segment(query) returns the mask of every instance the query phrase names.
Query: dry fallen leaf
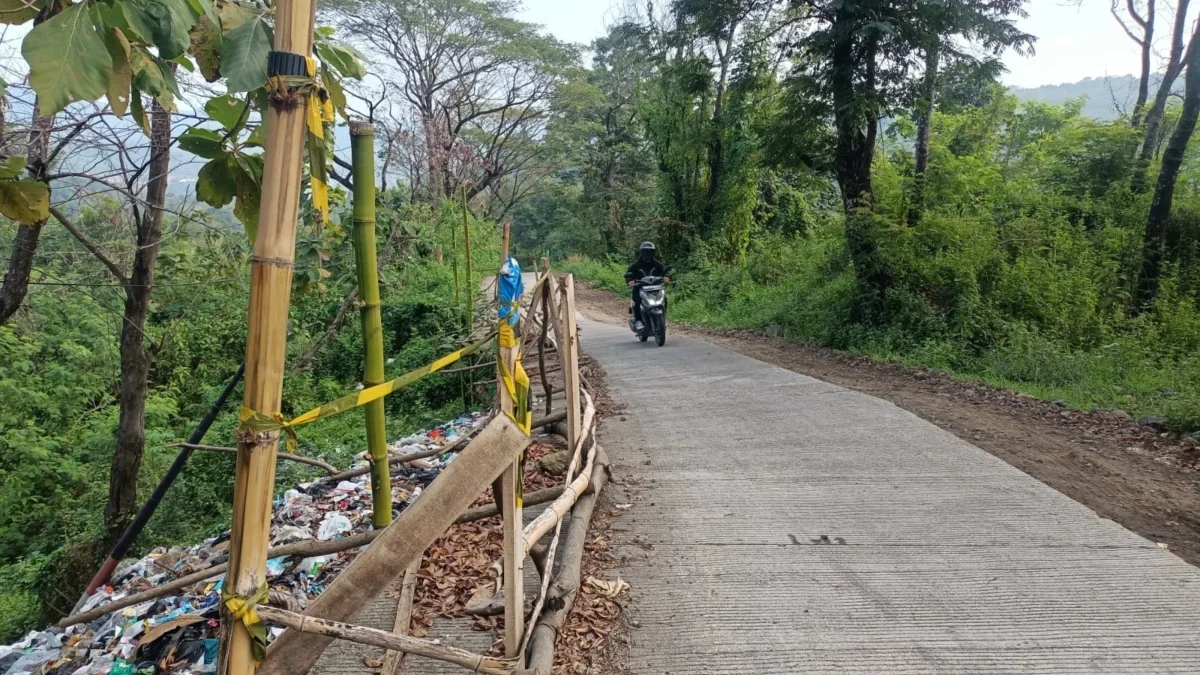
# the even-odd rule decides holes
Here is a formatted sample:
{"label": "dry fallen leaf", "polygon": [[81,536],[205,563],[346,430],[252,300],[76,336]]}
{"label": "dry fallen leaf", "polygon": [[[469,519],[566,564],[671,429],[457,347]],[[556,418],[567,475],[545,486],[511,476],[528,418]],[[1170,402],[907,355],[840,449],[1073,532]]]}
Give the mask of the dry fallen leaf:
{"label": "dry fallen leaf", "polygon": [[609,597],[617,597],[623,592],[630,589],[629,583],[620,578],[613,580],[604,580],[589,576],[586,581],[586,583],[600,591],[605,595]]}
{"label": "dry fallen leaf", "polygon": [[363,660],[364,665],[370,668],[380,668],[383,664],[383,660],[364,657]]}

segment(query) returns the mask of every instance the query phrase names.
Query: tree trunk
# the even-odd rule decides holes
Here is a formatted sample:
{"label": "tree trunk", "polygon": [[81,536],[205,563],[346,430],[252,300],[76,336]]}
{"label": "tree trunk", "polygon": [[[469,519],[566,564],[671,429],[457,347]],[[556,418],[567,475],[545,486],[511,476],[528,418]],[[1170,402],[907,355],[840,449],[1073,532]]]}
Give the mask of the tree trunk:
{"label": "tree trunk", "polygon": [[[1178,0],[1171,51],[1153,103],[1146,115],[1142,144],[1132,177],[1131,190],[1136,194],[1144,193],[1148,186],[1148,169],[1156,150],[1167,103],[1176,80],[1182,68],[1184,30],[1187,24],[1187,12],[1190,0]],[[1196,39],[1193,34],[1192,42]]]}
{"label": "tree trunk", "polygon": [[1138,94],[1131,116],[1131,123],[1134,128],[1141,126],[1143,112],[1148,99],[1149,87],[1152,65],[1153,36],[1156,16],[1155,0],[1148,0],[1147,5],[1146,16],[1142,19],[1138,19],[1132,2],[1130,2],[1130,11],[1143,29],[1143,37],[1139,44],[1141,48],[1141,65]]}
{"label": "tree trunk", "polygon": [[[879,314],[883,297],[890,283],[890,277],[881,261],[874,235],[874,218],[871,212],[874,205],[871,166],[877,137],[878,119],[873,113],[863,113],[862,98],[874,99],[875,77],[879,36],[875,34],[865,38],[864,48],[856,55],[854,16],[852,10],[840,9],[835,14],[833,33],[840,36],[833,49],[832,88],[837,141],[835,170],[843,200],[847,246],[860,287],[858,310],[861,319],[870,320]],[[863,72],[862,91],[856,90],[855,75],[861,65]]]}
{"label": "tree trunk", "polygon": [[708,172],[707,199],[704,212],[706,224],[711,230],[716,201],[724,168],[722,126],[723,105],[727,87],[729,67],[732,56],[733,36],[736,29],[736,24],[730,28],[728,40],[722,51],[718,40],[718,51],[720,60],[719,73],[710,128],[710,138],[708,152],[709,165]]}
{"label": "tree trunk", "polygon": [[148,376],[153,354],[145,344],[145,327],[154,280],[156,262],[161,243],[162,225],[169,168],[172,118],[170,112],[154,101],[151,120],[151,153],[144,208],[138,227],[136,253],[125,290],[124,312],[120,342],[121,373],[119,399],[120,412],[116,448],[111,464],[109,497],[104,512],[107,529],[111,537],[118,536],[137,509],[137,484],[145,443],[145,403],[148,385]]}
{"label": "tree trunk", "polygon": [[936,90],[936,83],[940,59],[940,39],[935,35],[926,50],[924,79],[922,85],[922,99],[919,104],[918,111],[916,146],[914,152],[914,180],[913,191],[907,213],[907,224],[911,227],[915,226],[923,214],[928,163],[932,115],[934,109]]}
{"label": "tree trunk", "polygon": [[1200,114],[1200,46],[1194,35],[1188,49],[1186,63],[1185,91],[1181,115],[1163,154],[1162,166],[1155,189],[1144,235],[1143,256],[1137,292],[1137,310],[1146,310],[1151,308],[1157,296],[1162,268],[1166,253],[1166,227],[1171,211],[1176,183],[1188,144],[1197,124],[1197,119]]}
{"label": "tree trunk", "polygon": [[[47,221],[43,220],[32,224],[19,223],[10,254],[9,264],[0,289],[0,324],[6,323],[20,307],[27,295],[32,266],[42,228]],[[27,165],[36,180],[43,180],[48,168],[45,164],[48,158],[50,137],[54,116],[42,116],[38,114],[39,101],[35,98],[32,109],[32,121],[29,136],[29,143],[26,155]],[[40,12],[33,22],[34,28],[59,12],[59,3],[51,3],[50,7]]]}

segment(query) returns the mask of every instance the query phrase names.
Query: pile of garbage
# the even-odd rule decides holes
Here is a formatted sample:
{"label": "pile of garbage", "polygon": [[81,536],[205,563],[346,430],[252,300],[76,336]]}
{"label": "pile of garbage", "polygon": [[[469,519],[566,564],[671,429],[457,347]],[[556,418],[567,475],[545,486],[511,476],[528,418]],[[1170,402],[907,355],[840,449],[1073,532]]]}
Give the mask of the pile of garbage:
{"label": "pile of garbage", "polygon": [[[165,596],[116,611],[87,624],[31,632],[20,641],[0,648],[0,675],[123,675],[163,673],[189,675],[215,672],[218,649],[220,598],[224,575],[185,588],[180,594]],[[270,546],[314,539],[328,542],[372,529],[371,479],[368,474],[335,482],[319,479],[294,486],[275,500]],[[137,561],[127,561],[115,571],[109,585],[97,590],[76,610],[82,612],[228,561],[229,531],[191,547],[158,548]],[[310,600],[321,593],[358,554],[359,548],[340,553],[299,559],[295,556],[270,559],[267,572],[271,604],[302,612]],[[448,453],[392,466],[393,506],[396,514],[412,503],[456,455]],[[398,455],[450,447],[483,422],[487,414],[475,412],[388,445]],[[274,626],[268,639],[272,640],[284,630]]]}

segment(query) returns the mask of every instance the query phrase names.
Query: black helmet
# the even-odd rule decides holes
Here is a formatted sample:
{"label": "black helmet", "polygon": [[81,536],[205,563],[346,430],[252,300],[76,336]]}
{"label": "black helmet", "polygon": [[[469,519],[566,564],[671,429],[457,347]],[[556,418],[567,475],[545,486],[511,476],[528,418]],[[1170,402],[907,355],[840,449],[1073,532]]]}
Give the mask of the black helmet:
{"label": "black helmet", "polygon": [[654,260],[656,255],[656,247],[654,243],[649,241],[645,241],[639,245],[639,255],[641,259],[649,261]]}

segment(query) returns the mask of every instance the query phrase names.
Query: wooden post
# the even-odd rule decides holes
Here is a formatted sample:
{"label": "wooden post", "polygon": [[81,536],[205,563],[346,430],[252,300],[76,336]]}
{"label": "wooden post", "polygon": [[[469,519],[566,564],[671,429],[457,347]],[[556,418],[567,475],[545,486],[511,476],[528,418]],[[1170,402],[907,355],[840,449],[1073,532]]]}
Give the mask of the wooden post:
{"label": "wooden post", "polygon": [[[535,302],[539,301],[542,317],[538,346],[538,356],[539,374],[543,387],[545,398],[546,415],[551,414],[553,405],[553,392],[545,366],[545,344],[548,338],[549,326],[551,322],[549,296],[552,290],[548,277],[542,286],[540,298],[535,298]],[[548,276],[552,273],[547,259],[543,258],[544,274]],[[537,307],[531,307],[531,311],[536,311]]]}
{"label": "wooden post", "polygon": [[[524,630],[523,564],[526,553],[523,536],[522,495],[522,461],[520,458],[507,468],[500,477],[500,496],[503,519],[503,580],[505,600],[504,610],[505,624],[504,639],[505,657],[519,658],[520,645]],[[502,382],[501,362],[510,374],[515,374],[516,346],[498,348],[497,381]],[[509,222],[504,222],[502,231],[500,271],[508,261],[511,230]],[[500,414],[514,412],[514,402],[506,387],[501,384],[498,388],[500,395]],[[497,280],[497,293],[499,293],[500,275],[498,271]]]}
{"label": "wooden post", "polygon": [[568,417],[567,418],[569,447],[575,448],[580,439],[582,410],[580,390],[581,385],[579,370],[579,350],[573,275],[567,273],[565,277],[564,292],[565,300],[563,310],[563,322],[566,333],[565,344],[560,345],[560,357],[566,392]]}
{"label": "wooden post", "polygon": [[[367,387],[384,383],[385,374],[375,229],[376,225],[374,153],[374,127],[368,122],[356,120],[350,123],[353,175],[353,238],[359,294],[363,345],[365,354],[363,384]],[[366,434],[371,470],[373,525],[377,529],[385,527],[392,521],[392,498],[386,432],[385,401],[381,398],[365,405]]]}
{"label": "wooden post", "polygon": [[[270,416],[280,411],[297,222],[308,103],[307,95],[281,95],[273,97],[266,115],[266,140],[259,223],[252,257],[244,396],[243,407]],[[248,432],[239,432],[232,516],[229,567],[225,588],[237,596],[253,597],[266,582],[266,564],[279,432]],[[316,6],[312,0],[279,0],[275,8],[274,51],[310,57]],[[220,672],[224,675],[251,675],[256,669],[252,639],[246,627],[223,608]]]}

